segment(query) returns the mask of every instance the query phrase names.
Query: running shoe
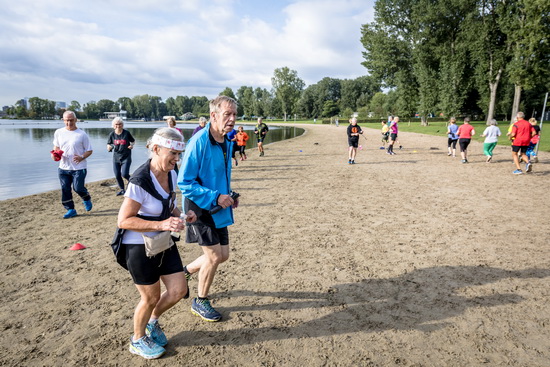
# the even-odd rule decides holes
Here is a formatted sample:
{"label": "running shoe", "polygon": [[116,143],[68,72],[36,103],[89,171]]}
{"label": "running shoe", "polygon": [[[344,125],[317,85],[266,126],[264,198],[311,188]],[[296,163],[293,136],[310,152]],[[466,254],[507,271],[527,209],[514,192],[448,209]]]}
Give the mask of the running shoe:
{"label": "running shoe", "polygon": [[513,171],[513,174],[518,174],[516,175],[523,174],[522,170],[520,169],[515,169],[517,170]]}
{"label": "running shoe", "polygon": [[352,164],[351,158],[349,161],[348,159],[348,164]]}
{"label": "running shoe", "polygon": [[84,201],[83,200],[84,207],[86,211],[91,211],[93,206],[92,203],[91,199],[90,200]]}
{"label": "running shoe", "polygon": [[164,332],[162,330],[158,321],[159,320],[155,320],[150,322],[146,325],[146,335],[157,344],[162,347],[164,347],[168,342]]}
{"label": "running shoe", "polygon": [[402,150],[402,146],[400,144],[399,149],[400,150]]}
{"label": "running shoe", "polygon": [[385,148],[386,147],[382,146],[378,149],[382,150],[385,149]]}
{"label": "running shoe", "polygon": [[117,196],[121,196],[125,194],[125,190],[123,190],[119,191],[116,195]]}
{"label": "running shoe", "polygon": [[526,171],[527,173],[532,172],[532,165],[531,163],[527,163],[526,166]]}
{"label": "running shoe", "polygon": [[147,359],[155,359],[161,357],[165,353],[165,349],[161,346],[155,343],[152,339],[146,335],[134,342],[131,336],[129,350],[131,353],[139,355]]}
{"label": "running shoe", "polygon": [[262,151],[260,154],[260,156],[264,156],[264,152]]}
{"label": "running shoe", "polygon": [[468,163],[467,160],[463,159],[462,161],[461,159],[461,163],[466,164],[464,163]]}
{"label": "running shoe", "polygon": [[531,161],[534,163],[538,163],[538,157],[536,156],[532,156]]}
{"label": "running shoe", "polygon": [[63,215],[63,219],[68,219],[77,216],[77,213],[75,209],[70,209]]}
{"label": "running shoe", "polygon": [[356,163],[355,162],[353,159],[351,162],[352,165]]}
{"label": "running shoe", "polygon": [[198,300],[198,298],[194,298],[192,302],[191,312],[196,315],[207,321],[216,322],[221,319],[222,315],[211,306],[209,299]]}

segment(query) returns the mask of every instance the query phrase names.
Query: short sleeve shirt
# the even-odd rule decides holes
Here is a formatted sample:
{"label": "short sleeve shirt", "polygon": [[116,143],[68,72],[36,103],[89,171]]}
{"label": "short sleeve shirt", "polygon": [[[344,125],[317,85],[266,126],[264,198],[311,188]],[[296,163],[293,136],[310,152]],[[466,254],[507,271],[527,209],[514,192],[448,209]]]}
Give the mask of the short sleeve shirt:
{"label": "short sleeve shirt", "polygon": [[512,128],[512,132],[515,133],[515,138],[513,142],[513,146],[529,146],[531,139],[531,133],[534,129],[532,125],[528,121],[524,120],[520,120],[514,123]]}
{"label": "short sleeve shirt", "polygon": [[85,152],[93,150],[89,137],[84,131],[78,128],[72,131],[65,128],[60,128],[55,131],[54,136],[53,145],[59,147],[64,152],[59,163],[59,168],[65,170],[81,170],[87,168],[87,160],[85,159],[78,163],[73,160],[75,156],[82,156]]}

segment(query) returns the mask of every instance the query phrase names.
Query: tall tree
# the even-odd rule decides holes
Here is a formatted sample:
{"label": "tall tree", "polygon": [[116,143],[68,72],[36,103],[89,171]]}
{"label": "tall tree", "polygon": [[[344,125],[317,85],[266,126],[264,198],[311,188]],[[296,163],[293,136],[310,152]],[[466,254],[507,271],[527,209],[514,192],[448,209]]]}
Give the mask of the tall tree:
{"label": "tall tree", "polygon": [[511,45],[512,59],[507,65],[507,72],[515,87],[514,100],[511,119],[518,113],[522,89],[532,89],[539,83],[548,81],[550,71],[548,65],[550,65],[550,3],[546,0],[517,0],[511,3],[511,8],[505,20],[505,32]]}
{"label": "tall tree", "polygon": [[294,111],[295,106],[305,85],[302,79],[299,78],[297,73],[295,70],[291,70],[287,67],[275,69],[272,81],[273,88],[277,99],[280,103],[284,117],[284,120],[287,121],[287,116]]}

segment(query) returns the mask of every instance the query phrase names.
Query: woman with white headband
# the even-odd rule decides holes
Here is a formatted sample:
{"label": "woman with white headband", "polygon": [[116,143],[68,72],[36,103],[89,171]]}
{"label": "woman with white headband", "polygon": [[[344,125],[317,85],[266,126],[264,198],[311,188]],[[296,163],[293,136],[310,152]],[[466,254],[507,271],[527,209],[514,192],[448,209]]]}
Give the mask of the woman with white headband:
{"label": "woman with white headband", "polygon": [[[180,300],[189,296],[187,281],[184,275],[182,262],[178,250],[170,233],[180,232],[186,227],[176,202],[176,194],[177,176],[173,170],[184,148],[183,136],[172,128],[158,128],[146,144],[150,154],[150,159],[136,170],[132,176],[125,193],[125,198],[118,215],[118,227],[125,231],[122,238],[122,249],[126,255],[126,263],[122,265],[128,269],[140,294],[141,298],[134,312],[134,334],[130,341],[129,351],[148,359],[158,358],[165,353],[164,347],[168,341],[158,322],[158,318]],[[185,222],[193,222],[197,219],[194,211],[187,211]],[[164,250],[155,254],[156,246],[161,243]],[[161,280],[166,290],[161,293]]]}

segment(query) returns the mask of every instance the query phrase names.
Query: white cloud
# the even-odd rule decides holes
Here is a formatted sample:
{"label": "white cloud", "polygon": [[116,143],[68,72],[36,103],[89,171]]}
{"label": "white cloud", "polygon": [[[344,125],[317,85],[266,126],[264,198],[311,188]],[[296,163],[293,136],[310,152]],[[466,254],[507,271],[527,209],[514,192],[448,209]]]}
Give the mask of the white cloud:
{"label": "white cloud", "polygon": [[18,98],[34,96],[55,100],[77,100],[82,103],[103,98],[114,99],[148,93],[165,98],[178,95],[206,95],[210,98],[227,86],[236,90],[241,84],[271,89],[271,77],[275,68],[289,66],[308,84],[315,83],[324,77],[354,78],[367,73],[361,65],[360,25],[372,20],[372,3],[358,0],[340,1],[279,1],[275,11],[273,2],[264,10],[260,2],[218,0],[207,2],[180,0],[153,1],[145,0],[86,1],[52,0],[35,1],[19,0],[16,5],[5,6],[8,10],[0,15],[0,105],[13,104]]}

